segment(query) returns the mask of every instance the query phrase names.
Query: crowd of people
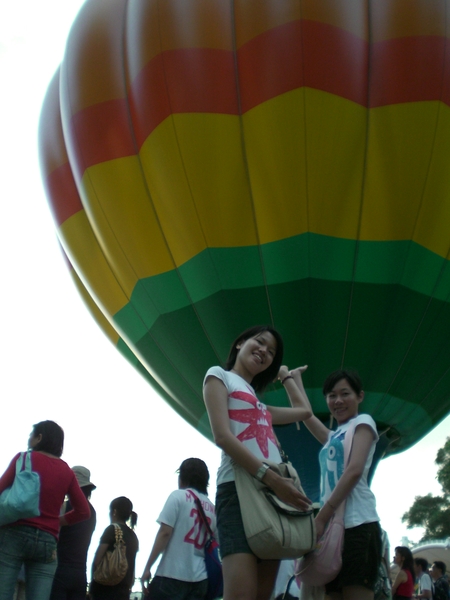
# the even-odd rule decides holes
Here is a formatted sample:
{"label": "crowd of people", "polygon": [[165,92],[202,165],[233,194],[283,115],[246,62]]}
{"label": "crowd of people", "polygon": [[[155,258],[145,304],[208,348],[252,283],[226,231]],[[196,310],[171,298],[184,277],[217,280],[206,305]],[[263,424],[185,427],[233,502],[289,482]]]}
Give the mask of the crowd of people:
{"label": "crowd of people", "polygon": [[394,563],[398,567],[398,571],[392,585],[392,592],[394,600],[400,600],[413,598],[419,600],[425,599],[430,600],[448,600],[450,597],[450,588],[446,572],[446,564],[442,561],[434,561],[429,571],[428,561],[422,557],[413,557],[411,550],[407,547],[403,546],[395,547]]}
{"label": "crowd of people", "polygon": [[[281,462],[283,454],[272,426],[303,422],[322,447],[319,456],[321,479],[320,508],[315,517],[317,540],[321,537],[339,506],[345,503],[344,517],[345,531],[340,572],[323,590],[331,600],[373,600],[382,554],[382,536],[374,497],[367,480],[378,438],[376,426],[371,416],[359,411],[365,393],[358,373],[347,370],[334,371],[324,380],[323,395],[337,428],[329,429],[314,415],[302,381],[306,366],[291,368],[283,364],[283,339],[273,327],[259,326],[243,331],[233,343],[225,366],[214,366],[207,371],[204,381],[204,399],[215,442],[222,450],[215,503],[208,498],[209,473],[206,464],[199,458],[186,459],[179,468],[178,488],[170,494],[158,518],[159,528],[141,579],[143,592],[152,600],[199,600],[206,597],[207,585],[204,548],[207,537],[206,521],[219,538],[224,582],[223,600],[268,600],[272,597],[280,564],[280,560],[260,560],[252,551],[246,538],[234,473],[235,463],[272,490],[279,499],[300,510],[310,510],[312,502],[289,479],[278,475],[266,461]],[[27,600],[85,600],[87,587],[86,568],[87,553],[96,520],[95,510],[89,500],[95,486],[86,467],[69,467],[61,458],[64,440],[63,430],[51,420],[34,425],[28,444],[32,457],[32,468],[40,477],[39,515],[0,526],[0,600],[12,600],[19,575],[23,568]],[[92,600],[128,600],[135,577],[135,560],[139,545],[134,529],[138,518],[128,497],[118,497],[110,503],[110,524],[103,533],[92,564],[92,574],[114,548],[118,533],[125,544],[127,564],[125,576],[115,585],[101,583],[91,576],[89,590]],[[391,589],[395,598],[441,598],[435,594],[449,593],[444,563],[434,562],[430,578],[426,561],[412,556],[408,548],[396,547],[395,562],[400,569]],[[285,389],[289,406],[268,406],[258,396],[277,378]],[[0,494],[13,484],[18,453],[0,480]],[[344,441],[347,435],[353,437],[348,461],[344,461]]]}

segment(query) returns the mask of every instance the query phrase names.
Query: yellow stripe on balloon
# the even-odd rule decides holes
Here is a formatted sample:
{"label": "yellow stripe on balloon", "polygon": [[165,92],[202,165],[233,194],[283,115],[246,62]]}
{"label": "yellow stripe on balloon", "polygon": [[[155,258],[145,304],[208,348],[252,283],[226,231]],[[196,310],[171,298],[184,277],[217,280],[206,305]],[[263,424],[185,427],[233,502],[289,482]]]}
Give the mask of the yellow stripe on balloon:
{"label": "yellow stripe on balloon", "polygon": [[[335,237],[354,238],[357,233],[364,159],[366,109],[345,99],[315,90],[303,88],[285,94],[254,108],[244,116],[246,146],[261,243],[268,243],[310,231]],[[335,219],[336,211],[346,215],[346,219]]]}
{"label": "yellow stripe on balloon", "polygon": [[108,262],[124,287],[125,294],[129,295],[139,279],[156,275],[174,268],[173,260],[152,205],[152,201],[146,186],[138,156],[131,156],[97,164],[87,170],[83,178],[83,202],[89,219],[102,247],[106,249]]}
{"label": "yellow stripe on balloon", "polygon": [[[450,108],[438,102],[424,102],[388,106],[371,110],[368,142],[367,175],[364,198],[361,239],[382,241],[411,239],[442,256],[446,256],[448,249],[448,227],[443,227],[443,222],[448,222],[448,169],[443,162],[442,157],[448,156],[450,129]],[[436,218],[436,209],[443,219]]]}
{"label": "yellow stripe on balloon", "polygon": [[85,212],[79,211],[63,223],[58,232],[59,238],[63,247],[73,266],[79,275],[82,282],[102,311],[105,316],[113,315],[126,305],[129,300],[129,295],[125,293],[112,272],[110,266],[93,233]]}
{"label": "yellow stripe on balloon", "polygon": [[450,171],[448,159],[450,155],[450,108],[441,104],[439,108],[439,121],[436,127],[436,136],[434,140],[434,151],[428,174],[427,183],[424,193],[424,199],[419,213],[414,237],[414,241],[443,257],[449,258],[450,191]]}
{"label": "yellow stripe on balloon", "polygon": [[72,279],[75,285],[90,313],[104,333],[114,346],[118,344],[120,337],[115,328],[112,327],[110,323],[94,301],[79,277],[75,269],[71,269],[71,273]]}
{"label": "yellow stripe on balloon", "polygon": [[240,134],[240,119],[235,116],[216,114],[177,114],[167,119],[151,134],[142,147],[140,155],[146,175],[151,196],[160,223],[177,265],[182,264],[209,246],[218,247],[253,245],[257,243],[245,164],[242,155],[242,144]]}
{"label": "yellow stripe on balloon", "polygon": [[194,113],[173,115],[156,128],[143,145],[140,155],[102,163],[89,168],[83,179],[83,202],[101,246],[108,249],[106,260],[122,283],[124,293],[129,296],[138,280],[169,271],[185,263],[208,247],[238,247],[269,243],[309,232],[339,238],[372,241],[413,240],[441,256],[448,255],[446,224],[449,220],[448,183],[449,171],[441,158],[450,154],[450,108],[439,103],[410,103],[368,110],[355,103],[321,91],[303,88],[276,97],[247,112],[242,118],[232,115]]}

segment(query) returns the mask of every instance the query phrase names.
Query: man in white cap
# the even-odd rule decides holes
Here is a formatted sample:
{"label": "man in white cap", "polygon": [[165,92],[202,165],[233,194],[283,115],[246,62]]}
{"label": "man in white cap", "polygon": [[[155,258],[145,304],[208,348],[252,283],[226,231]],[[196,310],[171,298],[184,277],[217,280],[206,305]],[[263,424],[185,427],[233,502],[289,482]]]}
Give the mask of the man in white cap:
{"label": "man in white cap", "polygon": [[[86,574],[86,568],[87,554],[93,532],[96,525],[96,511],[89,501],[92,491],[97,487],[90,481],[90,471],[85,467],[75,465],[72,469],[82,490],[88,501],[91,512],[90,518],[74,525],[61,527],[57,546],[58,564],[54,579],[50,600],[86,600],[87,579]],[[64,513],[71,509],[66,503]]]}

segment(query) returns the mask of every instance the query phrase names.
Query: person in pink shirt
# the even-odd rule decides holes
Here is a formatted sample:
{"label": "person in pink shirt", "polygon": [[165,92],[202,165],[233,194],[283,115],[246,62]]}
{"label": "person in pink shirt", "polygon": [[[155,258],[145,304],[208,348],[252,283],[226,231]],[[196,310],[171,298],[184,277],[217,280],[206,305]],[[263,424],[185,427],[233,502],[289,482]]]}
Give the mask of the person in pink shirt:
{"label": "person in pink shirt", "polygon": [[[31,451],[32,470],[38,473],[40,479],[39,516],[20,520],[0,527],[0,600],[12,600],[17,579],[21,566],[25,566],[25,573],[27,600],[49,600],[54,575],[57,566],[56,547],[60,525],[70,525],[88,518],[90,514],[89,505],[71,468],[60,458],[63,451],[64,433],[61,427],[52,421],[43,421],[33,426],[27,446]],[[13,459],[5,472],[0,479],[0,493],[12,486],[15,476],[17,459],[21,456],[19,452]],[[71,511],[60,517],[60,509],[67,494],[72,507]]]}

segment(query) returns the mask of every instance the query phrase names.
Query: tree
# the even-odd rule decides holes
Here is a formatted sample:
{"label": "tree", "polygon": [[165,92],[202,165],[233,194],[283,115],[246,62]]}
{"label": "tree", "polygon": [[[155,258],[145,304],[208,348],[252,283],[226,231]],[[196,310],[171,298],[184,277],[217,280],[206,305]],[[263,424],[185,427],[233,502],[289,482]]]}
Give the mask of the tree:
{"label": "tree", "polygon": [[442,495],[433,497],[430,493],[425,496],[417,496],[412,506],[402,517],[402,522],[406,522],[408,528],[421,527],[425,528],[425,533],[420,541],[441,540],[450,536],[450,436],[443,447],[439,449],[435,462],[438,466],[437,479],[442,487]]}

